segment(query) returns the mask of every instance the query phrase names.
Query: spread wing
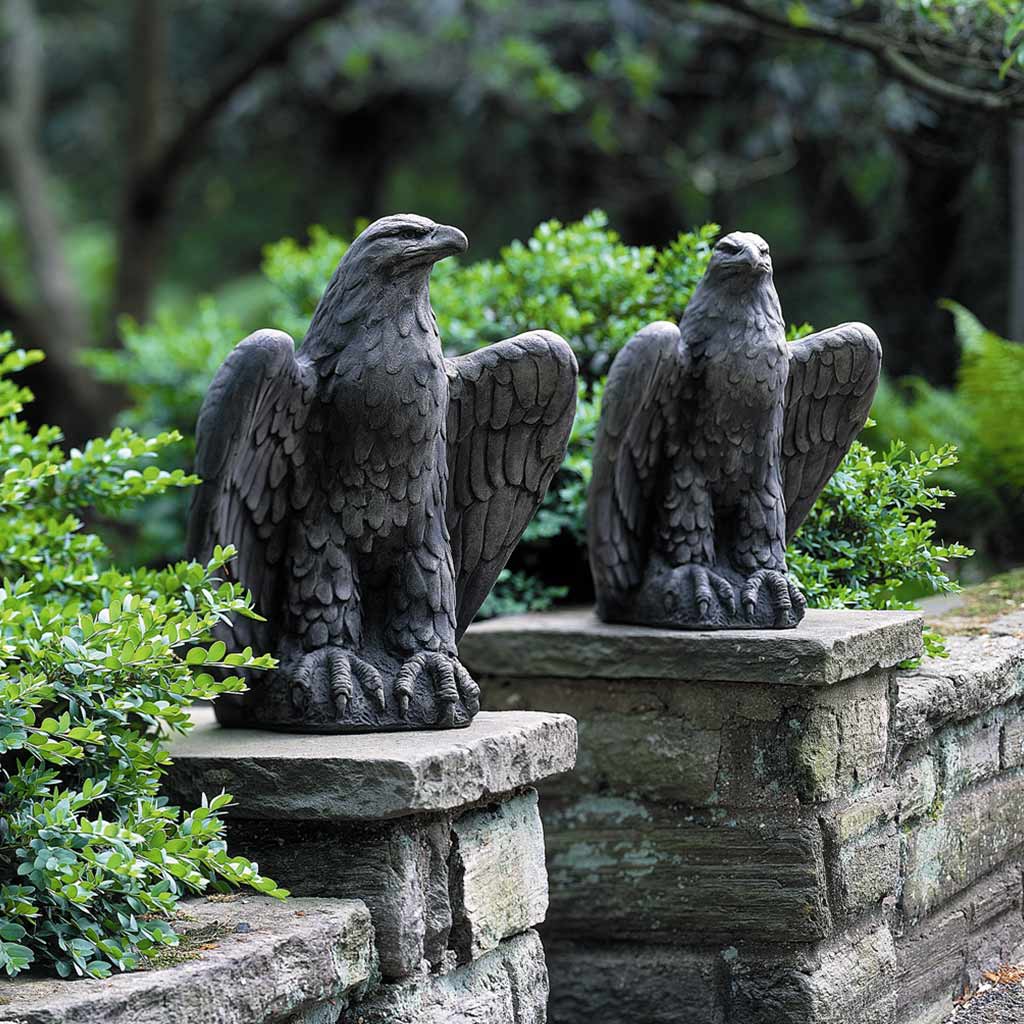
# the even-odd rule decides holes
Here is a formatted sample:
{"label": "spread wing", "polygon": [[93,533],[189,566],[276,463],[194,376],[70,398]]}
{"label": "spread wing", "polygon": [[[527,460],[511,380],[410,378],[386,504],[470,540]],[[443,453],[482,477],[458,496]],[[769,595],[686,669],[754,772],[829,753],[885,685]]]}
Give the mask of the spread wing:
{"label": "spread wing", "polygon": [[529,332],[447,361],[450,395],[447,430],[449,478],[447,516],[456,581],[458,638],[464,633],[508,559],[545,494],[549,483],[564,458],[575,414],[577,365],[569,344],[550,331]]}
{"label": "spread wing", "polygon": [[846,323],[828,330],[816,333],[790,345],[790,363],[787,387],[783,447],[783,478],[787,512],[786,530],[788,542],[801,524],[866,421],[878,383],[881,365],[881,346],[873,330],[861,323]]}
{"label": "spread wing", "polygon": [[607,607],[618,595],[640,585],[649,549],[650,511],[655,484],[664,474],[662,463],[666,456],[666,446],[675,440],[680,399],[690,362],[689,351],[676,324],[660,320],[641,329],[620,352],[613,363],[605,386],[599,425],[593,453],[593,473],[588,499],[588,547],[599,607]]}
{"label": "spread wing", "polygon": [[[196,473],[203,479],[193,498],[188,527],[187,556],[204,562],[210,557],[216,545],[234,545],[239,552],[228,568],[228,576],[250,589],[257,610],[265,615],[273,611],[279,599],[289,505],[289,486],[293,469],[305,458],[300,438],[313,395],[314,374],[296,361],[293,339],[282,332],[264,330],[252,334],[237,345],[217,372],[201,407],[196,429]],[[265,624],[241,618],[234,623],[233,638],[241,646],[251,645],[259,651],[267,648]]]}

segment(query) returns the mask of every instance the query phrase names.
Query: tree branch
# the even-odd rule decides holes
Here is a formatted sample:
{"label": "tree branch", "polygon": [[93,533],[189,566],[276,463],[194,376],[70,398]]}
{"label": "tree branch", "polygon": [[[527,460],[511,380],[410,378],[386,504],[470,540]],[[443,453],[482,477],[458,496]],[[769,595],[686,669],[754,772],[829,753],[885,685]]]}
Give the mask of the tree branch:
{"label": "tree branch", "polygon": [[[140,43],[132,57],[141,65],[137,77],[147,85],[134,99],[136,110],[129,146],[134,155],[130,161],[122,201],[116,288],[111,311],[114,317],[126,313],[140,320],[149,315],[151,298],[159,270],[175,188],[180,177],[214,121],[237,93],[265,68],[286,61],[290,47],[316,24],[342,11],[352,0],[322,0],[279,26],[274,34],[215,83],[203,101],[185,116],[169,139],[164,140],[158,126],[159,98],[165,13],[151,0],[136,0],[135,34]],[[139,119],[149,124],[145,131],[140,132]]]}
{"label": "tree branch", "polygon": [[[790,39],[827,41],[870,54],[885,73],[909,86],[950,104],[992,115],[1014,117],[1024,114],[1024,96],[1015,91],[990,91],[953,82],[922,67],[904,53],[899,40],[872,29],[823,16],[808,13],[804,21],[796,25],[785,16],[766,10],[747,0],[699,0],[696,6],[725,13],[736,23],[755,30]],[[672,4],[678,13],[680,4]]]}
{"label": "tree branch", "polygon": [[341,12],[351,0],[322,0],[282,25],[274,35],[222,78],[211,90],[207,96],[183,121],[176,133],[162,148],[150,165],[146,176],[145,189],[160,191],[176,178],[202,140],[206,130],[232,98],[260,72],[267,67],[284,62],[292,44],[318,23]]}

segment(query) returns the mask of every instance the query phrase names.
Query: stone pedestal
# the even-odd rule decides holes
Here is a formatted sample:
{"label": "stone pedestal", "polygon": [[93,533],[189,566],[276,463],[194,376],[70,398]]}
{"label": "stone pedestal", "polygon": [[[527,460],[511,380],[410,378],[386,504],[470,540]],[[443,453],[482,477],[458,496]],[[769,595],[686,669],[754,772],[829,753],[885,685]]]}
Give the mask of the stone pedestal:
{"label": "stone pedestal", "polygon": [[979,968],[1018,956],[1022,938],[1020,857],[1024,848],[1024,645],[1014,637],[951,640],[953,656],[909,672],[898,666],[921,653],[921,617],[911,613],[811,611],[795,630],[685,633],[599,623],[590,612],[571,611],[494,620],[472,627],[459,646],[463,660],[481,683],[486,707],[567,711],[579,720],[578,769],[540,787],[552,897],[544,937],[551,977],[552,1024],[686,1021],[690,1024],[922,1024],[943,1020],[954,994],[978,977]]}
{"label": "stone pedestal", "polygon": [[318,737],[218,728],[210,710],[202,710],[193,731],[170,747],[174,763],[164,788],[173,801],[189,807],[225,788],[236,796],[229,818],[229,848],[259,862],[261,869],[297,896],[363,901],[372,919],[379,978],[351,1008],[329,1020],[367,1024],[414,1021],[432,1024],[487,1019],[498,1024],[540,1024],[546,1019],[547,979],[543,950],[533,928],[543,920],[549,902],[543,839],[535,783],[572,768],[576,747],[575,723],[566,715],[526,712],[480,713],[468,728],[458,730]]}

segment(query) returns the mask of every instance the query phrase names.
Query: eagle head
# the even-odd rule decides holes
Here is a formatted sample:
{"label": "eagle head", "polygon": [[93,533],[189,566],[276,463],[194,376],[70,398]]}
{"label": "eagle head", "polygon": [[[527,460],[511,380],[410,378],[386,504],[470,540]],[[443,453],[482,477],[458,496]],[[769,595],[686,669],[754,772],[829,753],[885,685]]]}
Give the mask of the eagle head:
{"label": "eagle head", "polygon": [[438,260],[467,250],[468,241],[464,233],[455,227],[438,224],[427,218],[412,214],[398,214],[379,219],[366,228],[354,241],[343,258],[342,265],[353,264],[364,271],[389,276],[427,272]]}
{"label": "eagle head", "polygon": [[354,322],[367,323],[398,319],[405,337],[411,315],[424,325],[433,321],[429,303],[429,276],[434,264],[443,258],[467,250],[468,242],[463,231],[414,214],[399,214],[382,218],[369,225],[351,244],[342,258],[313,316],[303,350],[315,358],[318,354],[337,350],[347,339],[337,331]]}
{"label": "eagle head", "polygon": [[736,278],[738,283],[748,283],[752,278],[756,279],[766,275],[770,279],[772,272],[772,266],[769,247],[766,241],[755,233],[736,231],[721,238],[714,247],[708,269],[708,274],[719,279]]}

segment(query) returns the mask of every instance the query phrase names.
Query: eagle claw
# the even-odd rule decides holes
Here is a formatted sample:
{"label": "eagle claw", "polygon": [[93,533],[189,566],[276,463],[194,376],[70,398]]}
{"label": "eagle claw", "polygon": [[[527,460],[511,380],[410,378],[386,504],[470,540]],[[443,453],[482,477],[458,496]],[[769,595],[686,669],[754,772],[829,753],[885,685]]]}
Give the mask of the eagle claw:
{"label": "eagle claw", "polygon": [[806,607],[806,599],[798,588],[784,571],[770,569],[760,569],[748,577],[742,588],[741,601],[746,618],[751,621],[755,619],[757,605],[762,589],[768,588],[770,602],[775,614],[775,626],[780,627],[794,626],[799,622]]}
{"label": "eagle claw", "polygon": [[479,711],[479,687],[454,655],[433,651],[417,653],[408,658],[399,671],[394,688],[400,711],[403,717],[407,716],[411,699],[418,680],[424,676],[431,682],[438,709],[437,726],[452,727],[456,725],[456,710],[460,699],[470,719]]}
{"label": "eagle claw", "polygon": [[386,702],[382,677],[376,668],[354,654],[341,648],[328,646],[302,655],[291,673],[293,682],[292,701],[297,710],[303,710],[298,706],[307,701],[314,688],[314,673],[324,673],[328,689],[334,702],[338,720],[342,720],[348,713],[351,703],[354,680],[366,696],[373,700],[380,710],[384,710]]}
{"label": "eagle claw", "polygon": [[671,592],[676,601],[686,596],[683,590],[689,590],[700,621],[704,623],[711,623],[713,609],[721,608],[728,616],[735,614],[736,606],[733,586],[727,579],[705,566],[693,563],[689,563],[677,568],[673,574],[673,586]]}

